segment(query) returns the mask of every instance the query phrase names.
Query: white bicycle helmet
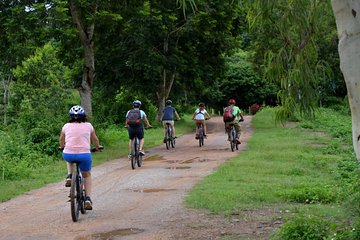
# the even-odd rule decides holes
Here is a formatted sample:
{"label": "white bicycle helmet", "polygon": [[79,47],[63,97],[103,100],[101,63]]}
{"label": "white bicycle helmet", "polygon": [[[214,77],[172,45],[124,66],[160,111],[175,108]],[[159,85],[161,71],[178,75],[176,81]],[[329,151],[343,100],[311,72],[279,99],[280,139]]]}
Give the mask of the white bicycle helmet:
{"label": "white bicycle helmet", "polygon": [[76,119],[80,118],[85,116],[85,112],[83,108],[79,105],[74,105],[76,106],[71,107],[69,111],[69,114],[71,118]]}
{"label": "white bicycle helmet", "polygon": [[134,100],[136,101],[132,101],[134,102],[132,103],[134,107],[140,107],[141,105],[141,101],[137,100]]}

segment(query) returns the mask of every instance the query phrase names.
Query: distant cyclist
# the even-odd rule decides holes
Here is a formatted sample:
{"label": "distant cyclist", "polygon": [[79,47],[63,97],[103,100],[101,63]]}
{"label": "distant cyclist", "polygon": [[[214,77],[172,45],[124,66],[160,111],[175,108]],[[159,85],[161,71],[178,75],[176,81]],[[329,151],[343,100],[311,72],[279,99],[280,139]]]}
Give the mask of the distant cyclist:
{"label": "distant cyclist", "polygon": [[59,141],[60,141],[60,148],[63,149],[62,156],[67,163],[67,170],[68,174],[66,180],[65,186],[70,188],[71,184],[72,170],[73,169],[72,165],[74,161],[80,162],[79,167],[84,178],[85,192],[86,192],[85,207],[88,210],[92,210],[92,202],[90,196],[92,192],[92,180],[91,176],[92,158],[90,147],[91,141],[95,144],[97,150],[102,147],[99,143],[99,140],[91,123],[87,122],[87,121],[84,109],[81,106],[77,105],[70,108],[69,112],[70,118],[69,122],[65,124],[62,128]]}
{"label": "distant cyclist", "polygon": [[236,139],[238,144],[240,144],[241,143],[239,139],[241,131],[240,125],[239,122],[244,121],[244,119],[242,113],[242,112],[239,107],[236,106],[236,102],[234,99],[230,99],[228,102],[228,106],[224,109],[224,119],[226,131],[228,135],[228,140],[229,142],[231,138],[230,137],[231,131],[230,131],[232,123],[234,125],[237,133],[237,135]]}
{"label": "distant cyclist", "polygon": [[[205,108],[205,104],[202,102],[200,103],[199,103],[198,107],[195,111],[192,118],[194,120],[196,120],[196,124],[200,124],[199,123],[203,124],[204,133],[204,137],[206,137],[206,127],[205,120],[207,120],[211,118],[209,114]],[[198,130],[196,127],[196,139],[198,139]]]}
{"label": "distant cyclist", "polygon": [[142,110],[140,110],[141,104],[140,100],[136,100],[131,104],[133,105],[133,109],[129,110],[126,114],[126,118],[125,125],[128,129],[129,141],[129,153],[128,157],[131,158],[131,149],[132,143],[136,135],[140,142],[139,147],[139,152],[141,155],[145,155],[145,153],[143,149],[144,143],[144,131],[143,122],[145,123],[147,128],[151,128],[152,127],[149,122],[147,118],[146,113]]}
{"label": "distant cyclist", "polygon": [[180,118],[175,108],[170,105],[172,105],[172,101],[171,100],[167,100],[166,102],[166,106],[162,111],[162,121],[164,129],[164,138],[163,142],[166,143],[166,124],[169,123],[171,128],[172,128],[173,136],[176,138],[174,122],[174,115],[178,121]]}

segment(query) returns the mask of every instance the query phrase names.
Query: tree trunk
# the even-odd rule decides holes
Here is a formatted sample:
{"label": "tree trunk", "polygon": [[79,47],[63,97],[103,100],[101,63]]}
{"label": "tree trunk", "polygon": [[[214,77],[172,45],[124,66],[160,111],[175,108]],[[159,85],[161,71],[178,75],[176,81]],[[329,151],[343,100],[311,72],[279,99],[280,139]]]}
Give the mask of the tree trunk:
{"label": "tree trunk", "polygon": [[332,0],[332,7],[335,15],[338,35],[339,41],[338,48],[340,59],[340,67],[346,83],[348,93],[348,97],[351,110],[352,121],[353,144],[356,155],[356,159],[360,161],[360,83],[360,23],[359,19],[360,15],[360,2],[352,0]]}
{"label": "tree trunk", "polygon": [[[156,117],[156,121],[160,121],[162,110],[165,106],[165,102],[167,98],[168,98],[174,82],[175,78],[176,67],[175,66],[173,71],[166,70],[168,59],[167,60],[168,53],[169,39],[169,35],[165,40],[164,38],[163,57],[164,67],[162,73],[162,81],[160,85],[159,84],[159,89],[157,93],[158,108],[158,112]],[[176,45],[177,47],[177,43],[176,41]]]}
{"label": "tree trunk", "polygon": [[7,117],[7,108],[10,102],[9,95],[10,97],[9,88],[10,82],[12,81],[12,77],[11,75],[7,76],[4,76],[3,81],[4,96],[3,99],[4,110],[3,123],[6,127],[8,122]]}
{"label": "tree trunk", "polygon": [[[84,108],[86,115],[90,117],[92,116],[92,89],[95,76],[95,60],[93,46],[93,37],[95,24],[92,22],[87,25],[85,19],[80,19],[80,11],[77,7],[74,2],[70,0],[69,2],[72,19],[78,31],[81,42],[83,46],[84,52],[84,64],[82,81],[79,91],[81,100],[81,104]],[[92,6],[91,11],[92,14],[96,14],[98,5],[95,2]]]}

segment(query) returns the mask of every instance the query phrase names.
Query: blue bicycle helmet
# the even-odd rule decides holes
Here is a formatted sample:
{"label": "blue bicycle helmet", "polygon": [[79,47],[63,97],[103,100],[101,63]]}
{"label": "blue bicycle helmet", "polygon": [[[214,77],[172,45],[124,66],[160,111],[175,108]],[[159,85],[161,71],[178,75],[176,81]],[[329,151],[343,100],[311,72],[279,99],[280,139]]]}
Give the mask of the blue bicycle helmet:
{"label": "blue bicycle helmet", "polygon": [[134,100],[136,101],[132,101],[134,102],[132,103],[134,107],[140,107],[141,105],[141,101],[137,100]]}
{"label": "blue bicycle helmet", "polygon": [[80,118],[85,117],[85,112],[83,108],[79,105],[74,105],[76,106],[71,107],[69,111],[69,114],[72,119],[76,119]]}

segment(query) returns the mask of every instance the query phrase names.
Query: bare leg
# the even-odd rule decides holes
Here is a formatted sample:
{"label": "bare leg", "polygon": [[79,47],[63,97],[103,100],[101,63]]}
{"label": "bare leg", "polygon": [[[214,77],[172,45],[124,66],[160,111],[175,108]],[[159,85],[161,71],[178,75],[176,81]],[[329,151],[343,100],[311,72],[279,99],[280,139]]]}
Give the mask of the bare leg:
{"label": "bare leg", "polygon": [[82,172],[82,174],[84,178],[84,184],[85,188],[86,196],[91,196],[92,192],[92,181],[91,172]]}
{"label": "bare leg", "polygon": [[133,140],[130,139],[129,142],[129,146],[128,144],[129,149],[129,153],[131,153],[131,149]]}
{"label": "bare leg", "polygon": [[67,162],[66,161],[67,165],[67,173],[70,174],[72,173],[72,165],[74,164]]}
{"label": "bare leg", "polygon": [[172,127],[173,137],[177,136],[176,135],[175,126],[174,125],[170,126]]}
{"label": "bare leg", "polygon": [[139,145],[141,151],[142,149],[143,151],[144,139],[145,138],[143,138],[141,139],[140,140],[140,147]]}

